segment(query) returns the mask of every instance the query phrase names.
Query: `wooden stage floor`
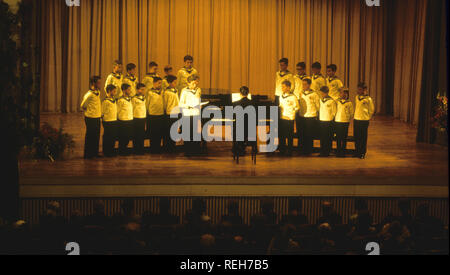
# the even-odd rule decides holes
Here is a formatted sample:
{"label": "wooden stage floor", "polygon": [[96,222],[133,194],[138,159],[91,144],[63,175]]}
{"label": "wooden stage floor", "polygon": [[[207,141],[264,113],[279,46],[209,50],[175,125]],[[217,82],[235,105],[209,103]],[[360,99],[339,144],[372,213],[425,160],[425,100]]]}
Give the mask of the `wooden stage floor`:
{"label": "wooden stage floor", "polygon": [[20,160],[20,193],[23,198],[106,197],[183,196],[329,196],[410,197],[448,198],[448,149],[442,146],[415,143],[416,128],[389,117],[377,116],[369,128],[368,156],[365,160],[349,158],[344,159],[294,156],[289,158],[271,154],[258,154],[257,165],[253,165],[249,156],[242,158],[240,165],[233,162],[231,151],[231,143],[219,142],[208,143],[208,156],[188,158],[182,154],[133,156],[87,160],[82,159],[84,132],[84,122],[81,114],[42,114],[41,123],[47,122],[57,128],[61,126],[75,138],[76,147],[73,153],[67,160],[54,162],[43,160],[38,161],[25,159]]}

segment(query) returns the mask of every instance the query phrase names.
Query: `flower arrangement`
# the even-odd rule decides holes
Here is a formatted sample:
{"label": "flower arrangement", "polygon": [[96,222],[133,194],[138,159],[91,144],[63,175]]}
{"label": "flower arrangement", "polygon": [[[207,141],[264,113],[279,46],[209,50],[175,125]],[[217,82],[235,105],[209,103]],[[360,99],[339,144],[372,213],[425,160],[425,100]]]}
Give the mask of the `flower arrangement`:
{"label": "flower arrangement", "polygon": [[448,129],[448,99],[446,96],[439,94],[437,97],[437,103],[435,107],[434,114],[432,118],[432,128],[433,128],[440,132],[446,132]]}
{"label": "flower arrangement", "polygon": [[52,162],[58,159],[62,159],[64,151],[73,151],[75,144],[74,140],[72,135],[65,133],[61,127],[59,130],[54,128],[47,123],[44,123],[34,139],[32,147],[34,157],[40,159],[50,159]]}

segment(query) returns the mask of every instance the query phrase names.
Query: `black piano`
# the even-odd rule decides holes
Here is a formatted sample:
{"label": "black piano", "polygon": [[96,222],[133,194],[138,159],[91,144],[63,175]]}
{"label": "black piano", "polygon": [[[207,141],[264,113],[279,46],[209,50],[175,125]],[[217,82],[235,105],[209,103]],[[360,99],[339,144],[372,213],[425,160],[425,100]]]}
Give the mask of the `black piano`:
{"label": "black piano", "polygon": [[[222,112],[222,116],[225,117],[224,111],[226,106],[233,106],[232,98],[232,94],[208,94],[202,95],[201,102],[208,102],[210,103],[202,107],[205,108],[209,106],[214,106],[220,108]],[[269,99],[267,95],[252,95],[252,102],[256,109],[260,106],[268,107],[266,109],[267,111],[266,118],[269,118],[270,112],[270,106],[276,106],[274,102]]]}

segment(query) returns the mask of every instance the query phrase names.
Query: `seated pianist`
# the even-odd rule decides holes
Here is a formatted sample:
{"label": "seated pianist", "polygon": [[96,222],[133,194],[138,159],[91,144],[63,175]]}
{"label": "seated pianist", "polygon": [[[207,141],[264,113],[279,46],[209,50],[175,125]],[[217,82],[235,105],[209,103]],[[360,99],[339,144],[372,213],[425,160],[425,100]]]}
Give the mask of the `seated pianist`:
{"label": "seated pianist", "polygon": [[[247,115],[245,115],[244,124],[244,137],[245,141],[237,141],[236,128],[236,119],[233,128],[233,154],[238,154],[244,157],[245,153],[246,146],[251,145],[248,140],[248,126],[249,120]],[[233,107],[240,106],[244,108],[244,109],[249,106],[253,106],[254,103],[249,92],[249,88],[245,86],[240,88],[240,94],[232,94]]]}

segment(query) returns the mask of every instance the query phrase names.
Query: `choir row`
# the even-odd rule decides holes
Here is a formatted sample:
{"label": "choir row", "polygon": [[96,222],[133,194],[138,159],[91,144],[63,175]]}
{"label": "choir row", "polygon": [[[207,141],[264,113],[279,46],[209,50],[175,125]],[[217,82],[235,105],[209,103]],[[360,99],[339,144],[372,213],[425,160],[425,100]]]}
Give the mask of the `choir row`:
{"label": "choir row", "polygon": [[[114,63],[113,72],[108,77],[105,84],[106,97],[101,104],[100,95],[100,77],[91,77],[91,88],[84,97],[81,106],[84,111],[87,129],[86,133],[85,158],[97,157],[101,120],[105,129],[103,151],[106,156],[112,154],[115,142],[114,134],[119,133],[119,152],[124,153],[129,141],[133,135],[133,141],[137,153],[142,153],[145,134],[149,135],[155,151],[159,151],[162,137],[169,149],[174,149],[174,144],[169,135],[170,126],[174,121],[170,119],[170,114],[181,112],[183,116],[194,117],[200,115],[201,95],[198,72],[192,67],[193,59],[190,55],[184,58],[185,65],[176,76],[172,75],[172,67],[166,66],[164,70],[166,74],[163,80],[157,73],[158,66],[154,61],[149,64],[149,72],[140,84],[136,76],[136,66],[131,63],[126,66],[127,72],[125,76],[122,75],[122,64],[119,60]],[[297,64],[297,75],[288,72],[288,60],[284,58],[280,60],[280,69],[276,76],[275,101],[280,108],[279,133],[281,152],[290,154],[292,149],[294,126],[295,121],[299,136],[299,145],[303,154],[311,155],[314,136],[312,130],[316,124],[320,124],[321,156],[330,156],[332,138],[336,135],[338,147],[338,156],[344,156],[349,123],[354,116],[355,123],[356,157],[364,158],[366,153],[367,135],[368,124],[374,113],[374,103],[368,95],[366,84],[362,83],[358,85],[355,110],[349,98],[349,92],[335,75],[338,66],[332,64],[327,66],[327,79],[321,75],[321,64],[317,62],[312,65],[312,77],[306,76],[306,64],[302,62]],[[194,143],[184,142],[189,151],[196,151]],[[241,94],[241,99],[247,98],[247,94]]]}

